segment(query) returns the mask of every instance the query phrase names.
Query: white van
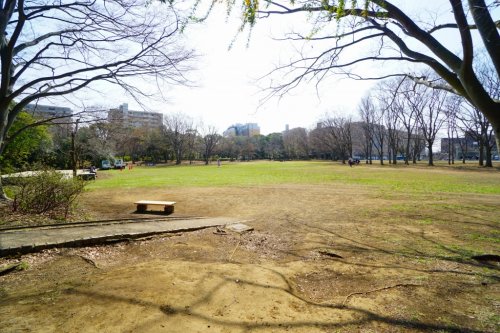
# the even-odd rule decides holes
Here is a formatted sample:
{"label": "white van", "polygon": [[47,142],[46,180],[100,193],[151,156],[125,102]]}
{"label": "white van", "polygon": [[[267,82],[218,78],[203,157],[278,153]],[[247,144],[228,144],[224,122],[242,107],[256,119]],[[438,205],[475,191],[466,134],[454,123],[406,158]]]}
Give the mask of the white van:
{"label": "white van", "polygon": [[124,161],[121,159],[115,159],[114,168],[117,169],[124,169],[126,165]]}
{"label": "white van", "polygon": [[109,170],[111,167],[110,161],[108,160],[102,160],[101,163],[101,168],[99,169],[104,170]]}

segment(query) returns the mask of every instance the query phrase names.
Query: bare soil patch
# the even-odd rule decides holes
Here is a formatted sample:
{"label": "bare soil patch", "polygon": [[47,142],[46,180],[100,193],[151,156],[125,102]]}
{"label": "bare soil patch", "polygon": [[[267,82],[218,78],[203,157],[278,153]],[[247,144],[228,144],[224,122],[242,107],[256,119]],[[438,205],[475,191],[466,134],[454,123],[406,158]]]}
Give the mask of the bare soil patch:
{"label": "bare soil patch", "polygon": [[[449,196],[442,199],[442,206],[434,207],[435,198],[403,199],[419,207],[415,209],[393,209],[399,202],[398,198],[384,198],[361,187],[344,189],[331,186],[288,185],[257,187],[133,189],[123,192],[111,191],[87,192],[81,207],[88,209],[91,219],[125,218],[135,215],[133,202],[140,199],[173,200],[178,202],[174,216],[234,216],[255,228],[252,233],[218,235],[213,228],[175,235],[161,235],[145,240],[85,248],[50,250],[17,258],[1,259],[0,264],[23,260],[29,264],[29,269],[0,277],[0,319],[3,332],[326,332],[496,332],[499,326],[500,298],[498,264],[487,265],[470,258],[471,245],[479,252],[498,253],[498,244],[479,237],[472,241],[468,234],[486,235],[498,229],[498,196]],[[471,202],[479,203],[481,208],[469,211],[469,216],[443,208]]]}

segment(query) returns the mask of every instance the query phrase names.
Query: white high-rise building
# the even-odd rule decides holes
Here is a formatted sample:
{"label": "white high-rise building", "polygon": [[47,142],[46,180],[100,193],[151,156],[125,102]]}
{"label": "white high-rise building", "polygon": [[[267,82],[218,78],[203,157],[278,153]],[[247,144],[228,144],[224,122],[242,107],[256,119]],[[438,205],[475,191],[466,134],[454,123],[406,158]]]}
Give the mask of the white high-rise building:
{"label": "white high-rise building", "polygon": [[163,114],[157,112],[137,111],[129,110],[127,102],[114,109],[109,110],[108,115],[108,121],[113,122],[120,122],[123,126],[128,127],[136,128],[140,127],[153,128],[158,128],[162,126],[163,120]]}

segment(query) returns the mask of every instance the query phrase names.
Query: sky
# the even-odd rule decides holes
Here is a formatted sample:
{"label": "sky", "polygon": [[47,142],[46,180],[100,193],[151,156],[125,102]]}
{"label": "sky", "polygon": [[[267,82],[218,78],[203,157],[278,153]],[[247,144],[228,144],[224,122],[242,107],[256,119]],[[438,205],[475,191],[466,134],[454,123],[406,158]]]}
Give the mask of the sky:
{"label": "sky", "polygon": [[[184,33],[187,46],[193,48],[199,56],[195,65],[196,69],[190,76],[194,82],[195,87],[167,87],[163,90],[168,102],[150,101],[150,110],[166,113],[180,112],[202,121],[204,125],[213,125],[221,132],[236,123],[258,123],[262,134],[284,131],[285,126],[311,128],[326,112],[355,113],[358,101],[375,82],[356,82],[342,77],[329,79],[318,91],[314,84],[304,84],[294,91],[282,98],[274,98],[262,104],[267,92],[262,89],[268,87],[269,80],[263,77],[279,63],[290,59],[296,55],[295,47],[288,42],[273,40],[273,37],[279,37],[292,30],[292,22],[280,19],[263,20],[256,25],[249,39],[247,31],[237,35],[239,22],[237,17],[226,23],[224,8],[220,6],[211,14],[206,22],[189,26]],[[141,109],[139,105],[131,98],[118,93],[112,100],[117,104],[128,103],[131,110]],[[236,35],[233,47],[228,49]],[[298,19],[294,18],[296,27]]]}
{"label": "sky", "polygon": [[[301,30],[305,33],[311,32],[304,15],[283,15],[259,20],[253,30],[249,39],[247,32],[237,34],[240,20],[237,14],[227,19],[224,5],[217,5],[214,10],[205,22],[189,25],[182,36],[186,47],[194,49],[199,56],[194,63],[195,70],[188,75],[194,83],[192,87],[174,86],[163,86],[162,93],[167,100],[146,100],[142,103],[148,106],[148,110],[165,113],[183,113],[206,126],[215,126],[221,133],[232,124],[250,122],[259,124],[262,134],[284,131],[286,125],[311,129],[327,113],[356,116],[359,101],[376,85],[377,81],[357,81],[334,75],[322,81],[317,89],[315,81],[303,84],[282,98],[274,98],[262,104],[266,91],[262,89],[269,86],[270,80],[264,76],[279,64],[286,63],[297,56],[298,46],[286,41],[274,40],[288,32]],[[452,20],[448,1],[440,0],[422,0],[418,2],[401,1],[407,10],[425,20],[430,17],[442,22]],[[128,103],[131,110],[143,109],[133,98],[118,90],[109,90],[104,101],[110,107],[116,107],[123,103]],[[362,66],[363,73],[373,75],[380,73],[381,69],[404,71],[405,64],[399,63],[394,65],[375,63]],[[458,50],[460,44],[455,31],[448,30],[442,32],[440,37],[453,48]],[[301,50],[306,52],[313,51],[319,44],[307,43]],[[351,49],[352,53],[370,51]],[[198,14],[203,14],[203,8]]]}

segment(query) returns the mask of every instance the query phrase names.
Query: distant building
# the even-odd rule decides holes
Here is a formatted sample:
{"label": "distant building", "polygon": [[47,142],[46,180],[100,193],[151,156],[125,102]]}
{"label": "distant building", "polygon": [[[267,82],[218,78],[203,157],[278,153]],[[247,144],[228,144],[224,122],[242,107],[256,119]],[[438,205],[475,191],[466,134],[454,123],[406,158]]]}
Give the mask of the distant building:
{"label": "distant building", "polygon": [[245,124],[236,124],[229,127],[223,134],[226,137],[236,136],[240,136],[251,137],[260,135],[260,128],[257,123],[247,123]]}
{"label": "distant building", "polygon": [[[480,155],[480,146],[478,141],[469,133],[465,133],[464,137],[456,138],[441,138],[441,153],[451,153],[455,158],[462,159],[478,159]],[[491,139],[490,145],[493,146],[492,150],[492,154],[497,155],[496,149],[495,138],[493,135]]]}
{"label": "distant building", "polygon": [[[46,118],[63,117],[71,119],[71,116],[73,113],[72,109],[68,107],[64,107],[52,106],[36,104],[28,104],[25,108],[25,110],[36,117]],[[66,123],[68,119],[65,119]]]}
{"label": "distant building", "polygon": [[49,127],[52,133],[63,136],[66,136],[70,134],[72,126],[72,120],[73,110],[68,107],[53,106],[36,104],[28,104],[25,108],[26,111],[34,117],[40,119],[46,119],[55,118],[50,122],[53,124],[58,124]]}
{"label": "distant building", "polygon": [[109,110],[108,115],[108,122],[119,123],[125,127],[132,128],[136,128],[143,127],[152,129],[161,127],[163,123],[163,114],[156,112],[137,111],[133,111],[128,109],[128,104],[124,103],[117,108]]}

